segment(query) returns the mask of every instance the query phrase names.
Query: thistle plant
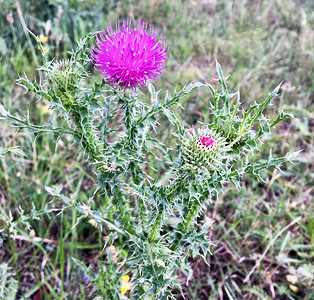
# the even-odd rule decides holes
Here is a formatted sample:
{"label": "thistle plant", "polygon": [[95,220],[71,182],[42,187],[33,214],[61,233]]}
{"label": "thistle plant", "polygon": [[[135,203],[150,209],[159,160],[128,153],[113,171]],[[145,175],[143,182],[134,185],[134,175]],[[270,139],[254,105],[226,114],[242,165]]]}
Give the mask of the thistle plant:
{"label": "thistle plant", "polygon": [[[28,118],[20,119],[1,108],[2,117],[10,121],[20,129],[28,129],[37,134],[52,133],[56,141],[66,135],[72,136],[79,150],[83,151],[98,178],[98,184],[93,197],[87,202],[63,193],[52,187],[46,187],[47,192],[64,203],[62,213],[69,209],[78,211],[78,222],[91,222],[99,230],[106,228],[109,233],[106,243],[113,243],[117,249],[127,251],[127,258],[120,263],[115,273],[111,260],[107,265],[112,280],[109,285],[105,272],[100,272],[99,279],[94,273],[92,283],[97,285],[97,296],[116,299],[126,293],[131,299],[174,299],[172,291],[181,287],[176,278],[179,269],[186,273],[189,280],[193,275],[188,258],[199,256],[205,260],[213,243],[206,237],[212,225],[211,220],[203,213],[208,203],[216,198],[227,183],[231,182],[239,189],[243,175],[250,175],[262,179],[260,171],[270,168],[279,168],[285,162],[294,160],[296,152],[276,159],[270,154],[266,161],[257,162],[250,159],[250,153],[255,153],[259,146],[275,125],[290,116],[282,112],[272,123],[264,116],[265,110],[279,91],[279,85],[260,103],[255,103],[246,112],[241,107],[239,92],[229,93],[220,64],[216,62],[219,86],[218,90],[208,83],[194,82],[162,100],[157,99],[159,95],[152,83],[163,70],[169,49],[156,30],[144,23],[139,23],[133,30],[130,21],[118,22],[115,31],[111,26],[97,33],[92,33],[78,42],[78,46],[65,61],[48,61],[43,50],[44,63],[41,69],[46,80],[39,84],[26,78],[19,78],[18,83],[50,103],[50,108],[67,121],[67,128],[32,124]],[[183,97],[196,88],[207,88],[211,96],[208,105],[210,120],[206,123],[200,123],[191,128],[186,127],[173,110]],[[145,167],[154,168],[148,157],[162,150],[172,177],[165,185],[158,185],[158,174],[152,178]],[[176,140],[176,147],[168,148],[154,137],[160,116],[164,116],[177,127],[173,135]],[[123,116],[121,122],[124,127],[117,135],[111,126],[113,118],[121,111]],[[102,81],[95,81],[86,69],[92,64],[102,75]],[[120,294],[119,277],[124,272],[129,284]],[[150,93],[152,104],[141,100],[141,93]],[[79,267],[90,273],[90,269],[77,259],[73,258]],[[102,201],[92,201],[100,194]],[[38,38],[34,35],[41,50],[43,48]]]}

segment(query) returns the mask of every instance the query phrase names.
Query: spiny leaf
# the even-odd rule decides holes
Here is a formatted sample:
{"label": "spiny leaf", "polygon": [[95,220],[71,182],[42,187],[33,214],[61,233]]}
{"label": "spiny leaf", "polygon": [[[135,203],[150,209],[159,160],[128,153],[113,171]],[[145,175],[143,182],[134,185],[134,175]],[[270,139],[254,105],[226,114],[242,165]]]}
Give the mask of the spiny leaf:
{"label": "spiny leaf", "polygon": [[26,92],[31,91],[43,98],[51,102],[52,100],[51,96],[49,94],[39,87],[39,86],[36,82],[32,83],[27,79],[29,78],[21,78],[17,80],[17,83],[22,86],[26,89]]}
{"label": "spiny leaf", "polygon": [[267,161],[267,162],[249,166],[246,168],[245,172],[248,173],[255,175],[259,175],[259,172],[264,169],[273,167],[276,168],[277,168],[285,162],[291,162],[296,159],[299,154],[302,151],[298,151],[296,152],[288,153],[283,157],[278,158],[274,159],[271,154],[271,152]]}
{"label": "spiny leaf", "polygon": [[70,129],[65,129],[61,127],[55,127],[57,128],[52,127],[49,125],[45,125],[41,126],[32,124],[29,122],[29,118],[27,117],[23,119],[20,119],[11,115],[7,112],[4,118],[11,122],[17,127],[21,129],[25,128],[30,130],[35,133],[46,133],[48,132],[62,134],[75,134],[75,132]]}
{"label": "spiny leaf", "polygon": [[6,153],[10,152],[16,155],[21,156],[26,156],[26,155],[21,149],[20,150],[18,146],[14,147],[10,147],[2,149],[0,149],[0,158],[3,158],[4,157]]}
{"label": "spiny leaf", "polygon": [[[179,93],[175,93],[175,94],[171,99],[167,96],[164,104],[160,105],[155,100],[154,104],[153,108],[152,108],[146,113],[144,117],[141,116],[137,121],[136,124],[139,125],[144,123],[147,119],[151,118],[158,113],[162,112],[165,108],[168,108],[178,103],[181,98],[192,91],[192,89],[204,86],[206,86],[206,85],[200,82],[194,82],[196,83],[191,83],[186,87],[183,88]],[[153,87],[150,87],[151,93],[152,91],[152,95],[156,96],[156,94],[152,88]]]}
{"label": "spiny leaf", "polygon": [[225,78],[224,78],[221,66],[217,60],[216,58],[216,67],[217,73],[219,77],[219,81],[221,84],[224,98],[225,105],[229,105],[228,104],[229,98],[230,100],[229,93],[227,87]]}
{"label": "spiny leaf", "polygon": [[294,118],[294,116],[290,114],[286,114],[282,112],[277,116],[276,120],[274,120],[270,126],[270,128],[272,128],[278,124],[280,122],[287,118]]}
{"label": "spiny leaf", "polygon": [[270,103],[273,98],[277,96],[279,90],[281,85],[281,82],[268,96],[262,104],[258,105],[256,113],[253,115],[250,121],[250,124],[252,124],[261,117],[264,110]]}

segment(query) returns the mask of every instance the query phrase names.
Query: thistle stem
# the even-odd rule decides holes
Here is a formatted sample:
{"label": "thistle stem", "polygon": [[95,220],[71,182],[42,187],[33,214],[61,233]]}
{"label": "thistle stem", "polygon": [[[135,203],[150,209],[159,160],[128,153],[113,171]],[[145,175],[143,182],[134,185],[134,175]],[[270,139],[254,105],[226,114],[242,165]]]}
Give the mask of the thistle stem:
{"label": "thistle stem", "polygon": [[164,211],[162,208],[160,211],[159,209],[158,215],[155,221],[155,223],[152,228],[149,235],[149,242],[153,242],[157,237],[161,230],[163,217],[164,213]]}
{"label": "thistle stem", "polygon": [[[196,219],[202,208],[202,206],[200,202],[195,200],[191,207],[190,208],[185,218],[184,222],[180,225],[182,231],[184,232],[188,231],[194,220],[196,220]],[[198,199],[203,201],[207,198],[202,198],[204,199]]]}
{"label": "thistle stem", "polygon": [[[77,136],[80,140],[81,144],[83,148],[86,152],[91,162],[96,164],[100,161],[100,156],[102,155],[100,147],[100,143],[99,139],[98,139],[90,117],[86,115],[86,116],[82,117],[81,113],[76,109],[70,113],[71,118],[75,125],[76,129],[78,132],[78,136]],[[84,126],[83,123],[83,119],[84,121]]]}

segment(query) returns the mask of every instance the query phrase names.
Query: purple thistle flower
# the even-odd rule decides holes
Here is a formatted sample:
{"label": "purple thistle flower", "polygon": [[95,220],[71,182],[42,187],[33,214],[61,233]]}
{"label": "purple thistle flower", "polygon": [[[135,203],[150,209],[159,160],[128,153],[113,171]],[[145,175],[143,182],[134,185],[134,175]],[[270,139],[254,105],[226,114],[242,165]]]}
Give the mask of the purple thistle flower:
{"label": "purple thistle flower", "polygon": [[166,43],[162,41],[162,35],[158,40],[158,31],[150,25],[148,30],[148,24],[143,22],[138,22],[137,26],[133,31],[131,28],[131,20],[125,21],[120,28],[120,22],[116,22],[116,31],[113,30],[111,26],[107,27],[107,31],[103,29],[96,37],[96,46],[92,45],[91,50],[92,61],[96,70],[100,72],[105,80],[116,87],[120,85],[125,89],[129,86],[136,91],[137,86],[145,87],[148,80],[157,80],[157,74],[161,74],[167,58],[168,48]]}
{"label": "purple thistle flower", "polygon": [[210,135],[206,136],[207,135],[202,135],[199,139],[197,143],[197,145],[199,148],[204,150],[207,151],[214,149],[217,144],[216,140],[211,136]]}

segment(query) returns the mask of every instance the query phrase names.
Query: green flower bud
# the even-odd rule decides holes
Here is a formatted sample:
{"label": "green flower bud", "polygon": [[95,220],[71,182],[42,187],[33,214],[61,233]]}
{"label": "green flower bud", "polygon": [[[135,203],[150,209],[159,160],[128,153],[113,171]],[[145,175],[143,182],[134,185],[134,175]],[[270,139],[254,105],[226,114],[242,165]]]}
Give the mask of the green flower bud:
{"label": "green flower bud", "polygon": [[81,68],[75,63],[69,60],[63,60],[52,63],[49,67],[47,71],[48,71],[48,82],[53,85],[56,94],[62,101],[63,105],[66,105],[72,103],[74,99],[77,92],[77,85],[80,81],[85,75]]}
{"label": "green flower bud", "polygon": [[226,165],[227,165],[231,157],[227,152],[230,151],[230,147],[227,146],[226,138],[222,137],[216,132],[207,127],[201,127],[203,128],[193,129],[186,133],[181,145],[182,163],[182,167],[186,170],[190,170],[194,173],[202,175],[208,175],[214,171],[216,171]]}

